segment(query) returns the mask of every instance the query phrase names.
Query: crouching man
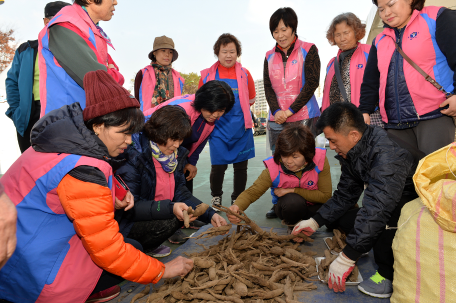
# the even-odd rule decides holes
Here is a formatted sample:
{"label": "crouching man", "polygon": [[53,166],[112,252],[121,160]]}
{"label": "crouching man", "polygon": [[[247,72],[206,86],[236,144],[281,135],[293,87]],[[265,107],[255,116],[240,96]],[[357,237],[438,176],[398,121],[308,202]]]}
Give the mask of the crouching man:
{"label": "crouching man", "polygon": [[[336,158],[341,162],[341,176],[337,189],[327,203],[322,206],[316,215],[309,219],[299,222],[291,232],[296,235],[302,232],[309,236],[323,225],[341,228],[347,235],[347,244],[339,257],[330,265],[328,287],[336,292],[345,291],[345,281],[353,269],[360,256],[373,248],[375,261],[379,268],[376,274],[358,285],[358,289],[365,294],[381,298],[389,298],[392,293],[393,265],[394,261],[392,243],[396,230],[387,228],[396,227],[403,205],[417,197],[412,180],[420,155],[399,146],[397,140],[389,137],[386,131],[379,127],[369,126],[364,123],[362,114],[352,103],[335,103],[325,110],[317,123],[317,128],[323,130],[332,150],[338,152]],[[354,207],[364,190],[364,195],[361,208]]]}

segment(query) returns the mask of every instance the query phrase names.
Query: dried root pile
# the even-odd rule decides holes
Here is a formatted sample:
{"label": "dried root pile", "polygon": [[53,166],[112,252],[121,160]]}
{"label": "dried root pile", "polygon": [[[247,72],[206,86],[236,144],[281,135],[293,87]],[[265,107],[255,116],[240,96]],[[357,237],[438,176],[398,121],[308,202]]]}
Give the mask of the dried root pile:
{"label": "dried root pile", "polygon": [[331,238],[326,238],[325,241],[331,250],[335,251],[335,252],[339,253],[345,248],[346,244],[346,235],[337,229],[333,229],[334,236]]}
{"label": "dried root pile", "polygon": [[[237,303],[248,302],[266,302],[293,303],[297,301],[294,291],[311,291],[318,287],[312,283],[319,280],[311,278],[317,275],[313,252],[300,253],[299,243],[295,244],[289,241],[297,236],[291,235],[281,236],[271,231],[267,232],[261,229],[242,212],[235,215],[243,221],[231,234],[223,238],[215,245],[208,247],[198,244],[203,247],[204,251],[188,255],[194,262],[194,269],[183,279],[177,278],[166,281],[164,285],[149,296],[147,303],[180,302],[233,302]],[[202,239],[225,234],[230,230],[231,225],[217,228],[212,228],[196,237]],[[230,210],[222,206],[220,210],[233,214]],[[307,241],[314,241],[304,235],[301,235]]]}
{"label": "dried root pile", "polygon": [[[318,275],[320,279],[327,283],[329,278],[329,268],[331,264],[338,256],[336,255],[332,255],[329,250],[325,250],[324,255],[325,253],[325,258],[321,260],[321,262],[318,266]],[[346,281],[347,282],[357,282],[358,280],[358,273],[359,275],[358,267],[356,264],[352,272],[348,277]]]}

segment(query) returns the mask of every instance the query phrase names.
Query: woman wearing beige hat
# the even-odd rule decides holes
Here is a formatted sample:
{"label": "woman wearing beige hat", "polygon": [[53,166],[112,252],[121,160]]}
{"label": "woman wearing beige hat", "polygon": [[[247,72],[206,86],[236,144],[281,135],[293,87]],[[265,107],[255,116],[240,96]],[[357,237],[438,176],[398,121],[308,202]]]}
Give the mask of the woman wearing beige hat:
{"label": "woman wearing beige hat", "polygon": [[173,40],[165,36],[155,37],[153,48],[148,57],[152,62],[136,74],[135,81],[135,97],[140,101],[141,109],[143,112],[169,99],[182,95],[184,80],[179,73],[172,68],[172,64],[178,57],[178,53],[175,49]]}

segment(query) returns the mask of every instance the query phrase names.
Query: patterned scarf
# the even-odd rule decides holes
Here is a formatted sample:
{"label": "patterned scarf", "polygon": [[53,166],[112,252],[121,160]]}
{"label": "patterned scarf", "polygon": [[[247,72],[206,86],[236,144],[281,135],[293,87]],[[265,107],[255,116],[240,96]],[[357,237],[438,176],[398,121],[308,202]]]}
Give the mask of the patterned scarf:
{"label": "patterned scarf", "polygon": [[[154,89],[154,93],[152,99],[152,107],[156,106],[161,103],[174,97],[174,89],[171,90],[170,83],[173,83],[172,74],[171,69],[172,71],[172,65],[167,66],[163,66],[155,62],[151,64],[154,69],[156,78],[156,85]],[[173,89],[173,85],[172,86]]]}
{"label": "patterned scarf", "polygon": [[156,159],[161,165],[164,171],[170,174],[174,172],[177,167],[178,162],[177,159],[177,150],[175,150],[172,154],[168,156],[163,154],[160,150],[157,144],[151,141],[150,140],[150,144],[152,149],[152,157]]}
{"label": "patterned scarf", "polygon": [[100,34],[104,39],[108,45],[115,49],[113,45],[112,44],[111,40],[108,36],[99,25],[99,23],[95,24],[92,19],[91,19],[86,7],[84,6],[82,6],[83,9],[89,17],[89,18],[97,28],[98,29]]}

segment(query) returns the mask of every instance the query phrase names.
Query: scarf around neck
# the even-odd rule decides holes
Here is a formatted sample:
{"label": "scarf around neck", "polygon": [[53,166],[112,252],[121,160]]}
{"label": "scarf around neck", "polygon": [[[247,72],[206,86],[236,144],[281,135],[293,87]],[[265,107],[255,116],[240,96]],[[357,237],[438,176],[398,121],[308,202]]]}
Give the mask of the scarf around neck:
{"label": "scarf around neck", "polygon": [[165,101],[174,97],[174,92],[170,88],[170,81],[172,81],[172,72],[171,74],[172,67],[171,65],[167,66],[163,66],[155,62],[150,63],[154,69],[155,74],[156,78],[156,84],[154,90],[154,94],[152,100],[152,106],[156,106],[161,103]]}
{"label": "scarf around neck", "polygon": [[157,144],[151,141],[150,140],[150,144],[152,149],[152,157],[156,159],[161,165],[164,171],[170,174],[174,172],[177,167],[178,162],[177,159],[177,150],[172,153],[172,154],[168,156],[163,154],[160,150]]}

